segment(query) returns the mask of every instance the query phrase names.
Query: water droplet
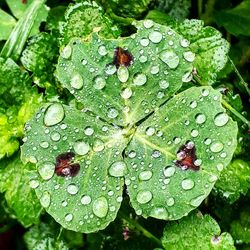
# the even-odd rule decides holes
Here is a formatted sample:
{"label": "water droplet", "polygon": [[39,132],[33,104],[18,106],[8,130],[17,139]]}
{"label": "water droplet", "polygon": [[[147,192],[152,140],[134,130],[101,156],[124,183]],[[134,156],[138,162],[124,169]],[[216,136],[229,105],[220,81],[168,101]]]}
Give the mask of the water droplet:
{"label": "water droplet", "polygon": [[193,180],[189,179],[184,179],[181,184],[182,188],[185,190],[189,190],[193,188],[195,184]]}
{"label": "water droplet", "polygon": [[149,136],[150,136],[154,135],[155,131],[156,130],[152,127],[148,127],[146,130],[146,134]]}
{"label": "water droplet", "polygon": [[131,158],[135,158],[136,156],[136,152],[132,150],[128,153],[128,157]]}
{"label": "water droplet", "polygon": [[133,92],[132,91],[130,88],[125,88],[121,93],[122,98],[127,99],[129,99],[132,95]]}
{"label": "water droplet", "polygon": [[198,130],[193,129],[191,132],[191,136],[193,137],[197,137],[199,134]]}
{"label": "water droplet", "polygon": [[122,65],[118,68],[117,73],[118,79],[123,83],[127,82],[127,81],[129,77],[129,72],[126,66]]}
{"label": "water droplet", "polygon": [[70,81],[71,88],[72,87],[75,89],[81,89],[83,86],[83,79],[81,75],[77,73],[75,74],[74,74]]}
{"label": "water droplet", "polygon": [[61,137],[60,133],[53,131],[50,136],[53,141],[59,141]]}
{"label": "water droplet", "polygon": [[167,210],[163,207],[156,207],[152,209],[150,213],[150,216],[158,219],[167,220],[168,218],[168,214]]}
{"label": "water droplet", "polygon": [[149,28],[148,29],[152,27],[154,23],[153,22],[152,20],[144,20],[144,24],[143,22],[145,28]]}
{"label": "water droplet", "polygon": [[73,146],[75,153],[79,155],[84,155],[88,153],[90,149],[90,148],[89,144],[83,141],[76,141]]}
{"label": "water droplet", "polygon": [[209,90],[207,89],[203,89],[202,92],[202,96],[208,96],[209,94]]}
{"label": "water droplet", "polygon": [[201,195],[195,198],[190,201],[190,205],[194,206],[195,207],[199,206],[201,203],[205,198],[205,196],[203,195]]}
{"label": "water droplet", "polygon": [[167,89],[169,86],[169,82],[168,82],[165,80],[161,80],[159,84],[160,88],[165,89]]}
{"label": "water droplet", "polygon": [[197,124],[203,124],[206,120],[206,116],[203,114],[200,113],[196,115],[195,118]]}
{"label": "water droplet", "polygon": [[210,181],[208,182],[212,182],[210,183],[217,181],[218,179],[219,178],[215,175],[211,175],[208,180]]}
{"label": "water droplet", "polygon": [[160,69],[158,65],[154,65],[156,66],[152,66],[150,72],[152,74],[158,74]]}
{"label": "water droplet", "polygon": [[162,40],[163,36],[162,33],[161,33],[158,31],[151,31],[153,32],[149,33],[149,37],[150,41],[154,43],[158,43]]}
{"label": "water droplet", "polygon": [[146,190],[142,190],[144,191],[139,191],[136,198],[139,203],[141,204],[145,204],[149,202],[152,198],[153,197],[151,192]]}
{"label": "water droplet", "polygon": [[182,82],[186,83],[191,81],[193,79],[193,75],[191,71],[190,73],[189,71],[185,73],[184,74],[182,77]]}
{"label": "water droplet", "polygon": [[204,141],[204,142],[206,145],[210,145],[212,141],[210,138],[206,138]]}
{"label": "water droplet", "polygon": [[183,53],[183,57],[184,57],[186,61],[191,62],[193,62],[195,58],[195,54],[193,52],[189,51]]}
{"label": "water droplet", "polygon": [[215,142],[211,144],[213,145],[210,146],[210,150],[215,153],[220,152],[224,147],[223,143],[219,142]]}
{"label": "water droplet", "polygon": [[95,139],[93,146],[93,150],[96,152],[101,152],[105,147],[105,145],[103,141],[99,139],[97,139],[96,141]]}
{"label": "water droplet", "polygon": [[67,188],[67,192],[72,195],[74,195],[78,193],[79,188],[74,184],[69,184]]}
{"label": "water droplet", "polygon": [[228,115],[226,113],[220,112],[222,113],[219,113],[215,116],[214,121],[215,125],[221,127],[225,125],[225,123],[226,125],[229,119]]}
{"label": "water droplet", "polygon": [[142,56],[139,57],[139,61],[142,63],[145,63],[147,60],[147,56],[142,55]]}
{"label": "water droplet", "polygon": [[64,202],[63,200],[61,204],[64,208],[65,207],[69,204],[68,203],[65,199]]}
{"label": "water droplet", "polygon": [[49,192],[47,191],[45,191],[42,195],[40,199],[40,201],[41,205],[45,208],[48,208],[50,206],[51,200],[51,196]]}
{"label": "water droplet", "polygon": [[40,175],[44,180],[48,180],[51,179],[54,174],[55,169],[55,165],[53,163],[49,162],[42,162],[44,163],[39,163],[37,167],[38,169],[38,171]]}
{"label": "water droplet", "polygon": [[192,101],[191,103],[190,101],[190,107],[192,108],[196,108],[197,106],[197,102],[196,101]]}
{"label": "water droplet", "polygon": [[108,53],[105,46],[103,45],[102,45],[98,47],[98,53],[102,56],[104,56]]}
{"label": "water droplet", "polygon": [[149,45],[149,40],[147,38],[143,38],[140,40],[140,44],[145,47]]}
{"label": "water droplet", "polygon": [[117,70],[115,65],[110,64],[108,65],[107,66],[105,70],[106,74],[111,75],[113,75],[116,71]]}
{"label": "water droplet", "polygon": [[117,117],[119,113],[118,112],[115,108],[111,108],[109,109],[108,110],[108,117],[112,119],[116,118]]}
{"label": "water droplet", "polygon": [[73,217],[74,216],[70,213],[69,213],[65,215],[65,221],[69,222],[72,221]]}
{"label": "water droplet", "polygon": [[64,130],[67,128],[67,125],[65,124],[61,124],[60,127],[63,131]]}
{"label": "water droplet", "polygon": [[117,177],[121,177],[125,175],[127,171],[127,167],[125,163],[126,162],[121,161],[117,161],[117,162],[112,163],[109,169],[109,174],[112,176]]}
{"label": "water droplet", "polygon": [[30,180],[29,185],[30,187],[35,189],[36,188],[39,186],[39,181],[37,180]]}
{"label": "water droplet", "polygon": [[100,197],[95,200],[94,200],[92,209],[94,214],[98,217],[101,218],[105,217],[107,215],[108,211],[108,202],[106,198],[104,197]]}
{"label": "water droplet", "polygon": [[70,45],[66,45],[63,49],[61,53],[61,56],[66,59],[67,59],[71,56],[72,52],[72,47]]}
{"label": "water droplet", "polygon": [[169,68],[174,69],[179,65],[179,58],[175,52],[171,50],[165,50],[161,52],[159,57],[160,57],[161,60],[169,66]]}
{"label": "water droplet", "polygon": [[224,166],[222,163],[218,163],[220,164],[216,164],[218,165],[216,166],[218,171],[222,172],[221,171],[223,170]]}
{"label": "water droplet", "polygon": [[91,197],[87,195],[84,195],[83,197],[82,195],[81,202],[83,205],[87,205],[91,203]]}
{"label": "water droplet", "polygon": [[154,150],[152,153],[152,157],[155,158],[159,158],[161,156],[161,152],[157,150]]}
{"label": "water droplet", "polygon": [[169,206],[173,206],[175,202],[174,197],[173,199],[172,197],[168,199],[166,203],[168,207]]}
{"label": "water droplet", "polygon": [[94,78],[94,83],[93,87],[98,90],[100,90],[104,88],[106,84],[106,80],[102,77],[98,76]]}
{"label": "water droplet", "polygon": [[138,86],[142,86],[143,85],[147,82],[147,78],[145,74],[140,73],[136,73],[138,74],[135,74],[133,81],[134,84]]}
{"label": "water droplet", "polygon": [[152,171],[146,170],[148,171],[142,171],[139,175],[139,179],[143,181],[145,181],[151,179],[152,175]]}
{"label": "water droplet", "polygon": [[42,141],[40,144],[41,147],[44,148],[48,148],[49,147],[49,143],[45,141]]}
{"label": "water droplet", "polygon": [[181,39],[180,41],[180,45],[185,48],[189,46],[190,42],[186,39]]}
{"label": "water droplet", "polygon": [[84,130],[85,135],[90,136],[94,133],[94,129],[88,126],[88,128],[87,126]]}
{"label": "water droplet", "polygon": [[163,172],[165,177],[169,177],[173,176],[176,170],[175,171],[175,167],[171,166],[168,166],[164,168]]}
{"label": "water droplet", "polygon": [[44,124],[47,126],[52,126],[57,124],[63,120],[65,115],[63,106],[59,103],[54,103],[49,106],[45,112],[44,119]]}

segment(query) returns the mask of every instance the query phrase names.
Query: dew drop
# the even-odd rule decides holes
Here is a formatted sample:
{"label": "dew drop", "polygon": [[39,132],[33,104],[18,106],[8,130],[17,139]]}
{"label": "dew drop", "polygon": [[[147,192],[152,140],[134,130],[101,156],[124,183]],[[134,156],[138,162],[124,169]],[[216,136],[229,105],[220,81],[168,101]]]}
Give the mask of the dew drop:
{"label": "dew drop", "polygon": [[173,199],[172,197],[168,199],[166,203],[168,207],[169,206],[170,207],[174,205],[175,203],[174,197]]}
{"label": "dew drop", "polygon": [[143,85],[147,82],[147,78],[145,74],[140,73],[136,73],[138,74],[135,74],[133,81],[134,84],[138,86],[142,86]]}
{"label": "dew drop", "polygon": [[190,107],[194,109],[195,108],[197,107],[197,102],[196,101],[192,101],[190,104]]}
{"label": "dew drop", "polygon": [[111,64],[107,65],[107,66],[105,70],[106,74],[111,75],[113,75],[116,71],[117,70],[115,65]]}
{"label": "dew drop", "polygon": [[169,86],[169,82],[168,82],[165,80],[161,80],[159,84],[160,88],[163,89],[167,89]]}
{"label": "dew drop", "polygon": [[153,197],[151,192],[146,190],[142,190],[144,191],[139,191],[136,198],[138,202],[138,203],[143,204],[145,204],[149,202],[152,198]]}
{"label": "dew drop", "polygon": [[159,70],[159,66],[157,65],[153,66],[152,65],[150,72],[152,74],[158,74],[160,69]]}
{"label": "dew drop", "polygon": [[98,47],[98,53],[102,56],[104,56],[108,53],[105,46],[103,45],[102,45]]}
{"label": "dew drop", "polygon": [[44,118],[44,122],[45,126],[51,126],[55,125],[59,123],[64,119],[64,115],[65,115],[63,106],[59,103],[54,103],[49,106],[45,112]]}
{"label": "dew drop", "polygon": [[197,137],[199,134],[198,130],[193,129],[191,132],[191,136],[193,137]]}
{"label": "dew drop", "polygon": [[103,151],[103,150],[105,147],[105,145],[103,141],[99,139],[95,140],[93,145],[93,149],[95,152],[99,152]]}
{"label": "dew drop", "polygon": [[131,158],[131,159],[136,157],[136,152],[132,150],[128,153],[128,157]]}
{"label": "dew drop", "polygon": [[98,76],[94,78],[94,83],[93,87],[98,90],[100,90],[104,88],[106,84],[106,80],[102,77],[100,76]]}
{"label": "dew drop", "polygon": [[181,184],[182,188],[185,190],[189,190],[193,188],[195,184],[193,180],[189,179],[184,179]]}
{"label": "dew drop", "polygon": [[69,213],[65,215],[65,221],[69,222],[72,221],[73,217],[74,216],[70,213]]}
{"label": "dew drop", "polygon": [[158,43],[162,40],[163,36],[162,33],[161,33],[158,31],[151,31],[153,32],[149,33],[149,37],[150,41],[154,43]]}
{"label": "dew drop", "polygon": [[146,134],[149,136],[150,136],[154,135],[155,131],[156,130],[152,127],[148,127],[146,130]]}
{"label": "dew drop", "polygon": [[157,150],[153,150],[152,155],[153,158],[159,158],[161,156],[161,152]]}
{"label": "dew drop", "polygon": [[101,218],[105,217],[107,215],[108,211],[108,202],[106,198],[104,197],[100,197],[95,200],[94,200],[92,209],[94,214],[98,217]]}
{"label": "dew drop", "polygon": [[190,204],[191,205],[195,207],[199,206],[204,199],[206,197],[203,195],[201,195],[193,199],[191,199]]}
{"label": "dew drop", "polygon": [[169,177],[173,176],[176,170],[175,167],[171,166],[168,166],[164,168],[163,172],[165,177]]}
{"label": "dew drop", "polygon": [[140,44],[145,47],[149,45],[149,40],[147,38],[143,38],[140,40]]}
{"label": "dew drop", "polygon": [[118,68],[117,73],[118,79],[123,83],[127,82],[127,81],[129,77],[129,72],[126,66],[122,65]]}
{"label": "dew drop", "polygon": [[53,163],[49,162],[44,162],[40,164],[38,164],[37,168],[39,173],[42,178],[42,179],[47,180],[51,179],[54,174],[55,169],[55,165]]}
{"label": "dew drop", "polygon": [[214,142],[216,143],[212,143],[211,147],[210,145],[210,150],[215,153],[220,152],[224,147],[223,143],[219,142]]}
{"label": "dew drop", "polygon": [[208,180],[208,181],[212,183],[218,180],[218,177],[215,175],[211,175]]}
{"label": "dew drop", "polygon": [[167,220],[168,218],[168,214],[167,210],[163,207],[156,207],[152,209],[150,213],[150,216],[158,219]]}
{"label": "dew drop", "polygon": [[181,39],[180,41],[180,45],[185,48],[189,46],[190,42],[186,39]]}
{"label": "dew drop", "polygon": [[179,58],[175,52],[171,50],[165,50],[161,52],[159,56],[161,60],[169,66],[169,68],[174,69],[179,65]]}
{"label": "dew drop", "polygon": [[152,171],[146,170],[148,171],[142,171],[139,175],[139,179],[143,181],[145,181],[151,179],[152,175]]}
{"label": "dew drop", "polygon": [[84,195],[83,197],[82,195],[81,202],[83,205],[87,205],[91,203],[91,197],[87,195]]}
{"label": "dew drop", "polygon": [[70,45],[66,45],[63,49],[61,53],[61,56],[65,59],[67,59],[71,56],[72,52],[72,47]]}
{"label": "dew drop", "polygon": [[154,23],[153,22],[152,20],[144,20],[144,24],[143,22],[145,28],[149,28],[148,29],[152,27]]}
{"label": "dew drop", "polygon": [[117,162],[112,163],[109,169],[109,174],[112,176],[117,177],[121,177],[125,175],[127,171],[127,167],[125,163],[126,162],[121,161],[117,161]]}
{"label": "dew drop", "polygon": [[147,62],[147,57],[143,55],[139,57],[139,60],[142,64],[143,63]]}
{"label": "dew drop", "polygon": [[117,117],[119,113],[118,112],[115,108],[111,108],[109,109],[108,110],[108,117],[112,119],[116,118]]}
{"label": "dew drop", "polygon": [[79,188],[74,184],[69,184],[67,188],[67,192],[72,195],[74,195],[78,193]]}
{"label": "dew drop", "polygon": [[89,144],[83,141],[76,141],[73,146],[75,153],[79,155],[85,155],[89,152],[90,148]]}
{"label": "dew drop", "polygon": [[199,124],[203,124],[206,120],[206,116],[205,115],[200,113],[201,114],[197,114],[195,117],[196,123]]}
{"label": "dew drop", "polygon": [[85,135],[89,136],[93,135],[94,131],[94,129],[88,126],[88,128],[87,126],[84,130]]}
{"label": "dew drop", "polygon": [[130,88],[125,88],[121,93],[122,98],[127,99],[129,99],[132,95],[133,92],[132,91]]}
{"label": "dew drop", "polygon": [[41,205],[45,208],[48,208],[50,206],[51,200],[51,196],[49,192],[47,191],[45,191],[42,195],[40,199],[40,201]]}
{"label": "dew drop", "polygon": [[215,116],[214,121],[215,125],[219,127],[223,127],[222,126],[226,125],[229,119],[228,115],[226,113],[220,112],[222,113],[219,113]]}
{"label": "dew drop", "polygon": [[204,141],[204,142],[206,145],[210,145],[212,141],[210,138],[206,138]]}
{"label": "dew drop", "polygon": [[220,164],[216,164],[218,165],[216,166],[218,171],[222,172],[221,171],[223,170],[224,166],[222,163],[218,163]]}
{"label": "dew drop", "polygon": [[53,141],[59,141],[61,137],[60,133],[53,131],[55,132],[52,132],[50,136]]}
{"label": "dew drop", "polygon": [[190,51],[187,51],[183,53],[183,56],[185,60],[189,62],[193,62],[195,58],[195,54],[194,53]]}
{"label": "dew drop", "polygon": [[209,90],[207,89],[203,89],[202,92],[202,96],[208,96],[209,94]]}
{"label": "dew drop", "polygon": [[38,187],[39,185],[39,181],[37,180],[30,180],[29,185],[30,187],[34,189]]}
{"label": "dew drop", "polygon": [[75,74],[74,74],[70,81],[70,84],[72,88],[80,90],[78,89],[81,89],[83,86],[83,79],[81,75],[77,73]]}
{"label": "dew drop", "polygon": [[45,149],[49,147],[49,143],[45,141],[42,141],[39,145],[43,148]]}

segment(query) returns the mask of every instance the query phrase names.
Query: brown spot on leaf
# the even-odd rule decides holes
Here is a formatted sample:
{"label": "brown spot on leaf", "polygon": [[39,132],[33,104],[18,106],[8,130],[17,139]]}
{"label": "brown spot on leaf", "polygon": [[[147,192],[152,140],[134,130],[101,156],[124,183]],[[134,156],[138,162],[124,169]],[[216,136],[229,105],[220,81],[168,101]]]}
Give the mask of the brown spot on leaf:
{"label": "brown spot on leaf", "polygon": [[113,63],[118,68],[122,65],[127,66],[125,67],[129,67],[132,64],[133,60],[133,55],[127,50],[125,50],[119,47],[118,46],[115,50],[114,54]]}
{"label": "brown spot on leaf", "polygon": [[22,4],[27,4],[27,0],[22,0]]}

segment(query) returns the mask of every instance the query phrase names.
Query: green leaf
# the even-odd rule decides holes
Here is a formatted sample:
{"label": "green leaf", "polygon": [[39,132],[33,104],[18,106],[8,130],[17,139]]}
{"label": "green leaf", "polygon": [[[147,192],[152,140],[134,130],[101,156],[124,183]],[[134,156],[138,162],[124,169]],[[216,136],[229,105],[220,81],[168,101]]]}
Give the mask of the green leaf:
{"label": "green leaf", "polygon": [[[57,102],[41,109],[26,127],[28,128],[26,142],[22,148],[22,152],[26,161],[37,162],[38,173],[41,175],[34,176],[33,181],[40,183],[36,188],[36,193],[45,209],[63,226],[71,230],[83,232],[90,232],[99,230],[105,228],[110,222],[114,220],[122,200],[123,182],[123,171],[126,171],[126,167],[122,160],[122,152],[129,140],[122,135],[123,131],[116,127],[111,126],[101,121],[99,118],[75,109],[75,107],[63,106]],[[74,177],[66,177],[58,176],[54,173],[55,167],[56,157],[67,152],[74,152],[76,155],[73,162],[80,164],[80,173]]]}
{"label": "green leaf", "polygon": [[[231,159],[237,143],[237,125],[225,112],[220,103],[221,99],[221,94],[210,87],[193,87],[175,96],[158,110],[138,127],[125,153],[129,172],[126,176],[126,182],[132,205],[138,215],[146,217],[150,216],[161,219],[172,220],[179,219],[199,205],[209,194],[220,174],[223,168],[227,166]],[[176,165],[174,162],[177,158],[177,151],[189,141],[192,141],[195,145],[197,160],[195,164],[200,165],[200,170],[194,171],[190,169],[185,171]]]}
{"label": "green leaf", "polygon": [[250,29],[249,31],[250,19],[249,13],[250,11],[250,0],[245,0],[235,7],[235,8],[223,11],[221,11],[217,12],[215,16],[217,24],[224,27],[228,32],[236,36],[241,35],[250,36]]}
{"label": "green leaf", "polygon": [[[131,125],[142,119],[172,96],[182,85],[182,81],[186,82],[191,80],[189,77],[193,68],[192,62],[196,56],[190,50],[186,41],[180,35],[170,28],[154,23],[150,20],[135,23],[138,31],[130,37],[113,40],[109,40],[103,39],[94,34],[89,42],[84,42],[79,39],[74,39],[66,46],[62,49],[57,68],[57,76],[60,82],[75,96],[78,101],[83,103],[85,107],[93,111],[101,117],[118,125]],[[123,65],[118,68],[112,63],[119,47],[122,55],[122,49],[127,49],[127,53],[131,53],[131,65],[127,67]]]}
{"label": "green leaf", "polygon": [[16,24],[16,22],[14,18],[10,15],[1,9],[0,10],[0,41],[3,40],[7,40],[13,28]]}
{"label": "green leaf", "polygon": [[82,2],[84,3],[80,3],[73,5],[69,5],[69,6],[65,13],[65,22],[59,23],[60,27],[61,39],[61,44],[67,44],[71,38],[76,37],[86,38],[88,36],[94,31],[96,32],[98,31],[101,36],[108,38],[115,38],[119,36],[120,32],[118,28],[108,16],[104,12],[103,8],[94,1],[93,2],[87,1]]}
{"label": "green leaf", "polygon": [[241,194],[245,195],[250,187],[250,168],[248,163],[242,160],[237,159],[232,162],[227,168],[222,171],[219,181],[216,183],[215,188],[215,192],[225,198],[230,202],[228,203],[233,203],[237,200],[239,199]]}
{"label": "green leaf", "polygon": [[13,158],[6,160],[0,161],[0,192],[5,192],[5,198],[9,207],[13,213],[20,223],[25,227],[27,227],[39,221],[39,217],[42,210],[42,208],[37,198],[33,189],[29,185],[29,174],[34,168],[31,164],[23,165],[20,159],[19,154]]}
{"label": "green leaf", "polygon": [[163,246],[168,250],[173,250],[177,249],[182,250],[190,250],[197,249],[210,250],[214,249],[221,250],[232,250],[236,249],[234,246],[233,240],[230,234],[225,232],[221,233],[220,227],[217,223],[211,216],[207,215],[202,215],[201,213],[193,212],[193,213],[179,221],[170,223],[166,226],[162,240]]}
{"label": "green leaf", "polygon": [[240,243],[250,243],[250,216],[249,212],[250,210],[249,206],[241,210],[239,215],[239,219],[232,222],[231,224],[231,228],[230,232],[235,240],[239,242]]}

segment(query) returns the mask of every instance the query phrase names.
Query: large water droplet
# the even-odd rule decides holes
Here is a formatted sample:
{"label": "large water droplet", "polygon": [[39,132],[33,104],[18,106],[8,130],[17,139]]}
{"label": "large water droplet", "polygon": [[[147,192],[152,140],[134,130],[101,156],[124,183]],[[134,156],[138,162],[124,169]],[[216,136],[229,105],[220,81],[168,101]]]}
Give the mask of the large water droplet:
{"label": "large water droplet", "polygon": [[116,71],[117,70],[115,65],[110,64],[108,65],[107,66],[105,70],[105,72],[109,75],[113,75]]}
{"label": "large water droplet", "polygon": [[149,40],[147,38],[143,38],[140,40],[140,44],[145,47],[149,45]]}
{"label": "large water droplet", "polygon": [[66,59],[67,59],[71,56],[72,52],[72,47],[70,45],[66,45],[63,49],[61,53],[61,56]]}
{"label": "large water droplet", "polygon": [[140,86],[144,85],[147,81],[147,79],[146,75],[141,73],[137,73],[134,77],[133,82],[135,85]]}
{"label": "large water droplet", "polygon": [[89,144],[83,141],[76,141],[73,146],[74,150],[76,153],[76,154],[80,155],[84,155],[88,153],[90,149],[90,148]]}
{"label": "large water droplet", "polygon": [[95,200],[94,200],[92,209],[94,214],[98,217],[101,218],[105,217],[107,215],[108,211],[108,202],[106,198],[104,197],[100,197]]}
{"label": "large water droplet", "polygon": [[145,181],[151,179],[152,175],[152,171],[146,170],[148,171],[142,171],[139,175],[139,179],[143,181]]}
{"label": "large water droplet", "polygon": [[206,120],[206,116],[205,115],[200,113],[201,114],[197,114],[195,117],[196,123],[199,124],[203,124]]}
{"label": "large water droplet", "polygon": [[98,90],[100,90],[104,88],[106,84],[106,80],[102,77],[100,76],[98,76],[94,78],[94,83],[93,87]]}
{"label": "large water droplet", "polygon": [[110,108],[108,111],[108,117],[113,119],[117,117],[119,113],[118,112],[115,108]]}
{"label": "large water droplet", "polygon": [[75,89],[81,89],[83,86],[83,80],[82,76],[78,73],[77,73],[73,75],[70,81],[70,85]]}
{"label": "large water droplet", "polygon": [[91,197],[87,195],[84,195],[83,197],[82,195],[81,202],[83,205],[87,205],[91,203]]}
{"label": "large water droplet", "polygon": [[59,103],[55,103],[51,105],[50,105],[45,112],[44,119],[44,124],[47,126],[51,126],[55,125],[59,123],[64,119],[64,115],[65,115],[63,106]]}
{"label": "large water droplet", "polygon": [[219,113],[215,116],[214,121],[215,125],[221,127],[223,126],[228,122],[229,118],[227,114],[222,112],[220,113]]}
{"label": "large water droplet", "polygon": [[158,31],[153,31],[149,33],[149,37],[150,41],[154,43],[158,43],[162,40],[163,36],[162,33],[161,33]]}
{"label": "large water droplet", "polygon": [[139,203],[141,204],[145,204],[149,202],[152,198],[153,197],[151,192],[146,190],[142,190],[144,191],[139,191],[136,198]]}
{"label": "large water droplet", "polygon": [[184,179],[181,184],[182,188],[185,190],[189,190],[193,188],[195,184],[193,180],[189,179]]}
{"label": "large water droplet", "polygon": [[121,96],[125,99],[129,99],[132,95],[133,92],[132,91],[130,88],[126,88],[121,92]]}
{"label": "large water droplet", "polygon": [[129,72],[126,66],[122,65],[118,68],[117,73],[118,79],[123,83],[127,82],[127,81],[129,77]]}
{"label": "large water droplet", "polygon": [[193,52],[189,51],[183,53],[183,57],[184,57],[186,61],[191,62],[193,62],[195,58],[195,54]]}
{"label": "large water droplet", "polygon": [[168,218],[168,214],[167,210],[163,207],[156,207],[152,209],[150,213],[150,216],[158,219],[167,220]]}
{"label": "large water droplet", "polygon": [[74,216],[70,213],[69,213],[65,215],[65,221],[69,222],[72,221],[73,217]]}
{"label": "large water droplet", "polygon": [[53,163],[49,162],[42,162],[44,163],[39,163],[37,169],[38,167],[38,171],[40,175],[44,180],[48,180],[51,179],[54,174],[55,169],[55,165]]}
{"label": "large water droplet", "polygon": [[126,162],[121,161],[117,161],[117,162],[112,163],[109,169],[109,174],[112,176],[117,177],[121,177],[125,175],[127,171],[127,167],[125,163]]}
{"label": "large water droplet", "polygon": [[213,145],[210,146],[210,150],[215,153],[220,152],[224,147],[223,143],[219,142],[215,142],[211,144]]}
{"label": "large water droplet", "polygon": [[195,198],[190,201],[190,205],[194,206],[195,207],[199,206],[204,199],[206,197],[203,195],[201,195]]}
{"label": "large water droplet", "polygon": [[168,166],[164,168],[163,172],[165,177],[169,177],[173,176],[176,170],[175,167],[171,166]]}
{"label": "large water droplet", "polygon": [[169,66],[169,68],[174,69],[179,65],[179,58],[178,56],[174,51],[170,50],[165,50],[161,52],[159,57],[160,57],[161,60]]}
{"label": "large water droplet", "polygon": [[42,195],[40,199],[40,201],[41,205],[45,208],[48,208],[50,206],[51,200],[51,196],[49,192],[47,191],[45,191]]}
{"label": "large water droplet", "polygon": [[67,192],[72,195],[74,195],[78,193],[79,188],[74,184],[69,184],[67,188]]}

